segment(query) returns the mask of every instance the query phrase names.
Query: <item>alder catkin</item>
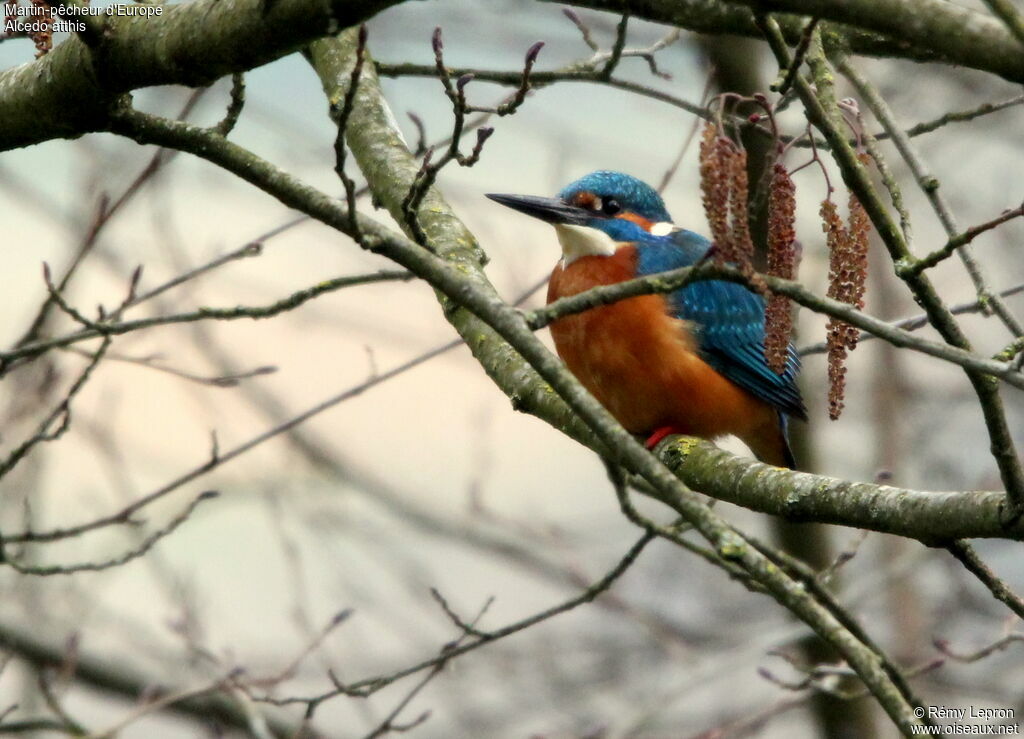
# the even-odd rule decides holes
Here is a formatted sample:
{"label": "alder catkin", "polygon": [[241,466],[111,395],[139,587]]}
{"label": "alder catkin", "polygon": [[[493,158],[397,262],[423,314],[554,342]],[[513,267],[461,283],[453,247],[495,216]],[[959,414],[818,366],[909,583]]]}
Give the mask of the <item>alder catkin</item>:
{"label": "alder catkin", "polygon": [[[822,203],[821,212],[830,256],[828,297],[848,304],[858,309],[863,309],[868,263],[868,252],[871,223],[856,194],[850,192],[848,203],[849,214],[846,226],[841,222],[834,203],[828,200]],[[844,406],[846,362],[847,354],[857,346],[859,331],[855,326],[835,318],[830,318],[827,330],[830,416],[833,420],[839,417]]]}
{"label": "alder catkin", "polygon": [[[871,224],[865,210],[855,194],[850,192],[849,199],[848,231],[850,235],[849,250],[845,256],[846,262],[846,278],[848,294],[844,296],[847,302],[859,309],[863,309],[868,265],[869,240]],[[853,350],[856,346],[860,331],[849,325],[848,349]]]}
{"label": "alder catkin", "polygon": [[[844,406],[847,347],[847,323],[830,316],[827,325],[828,369],[829,389],[829,415],[832,420],[838,419]],[[820,210],[830,258],[827,297],[843,301],[844,257],[846,246],[850,240],[849,233],[839,217],[835,203],[827,199],[822,202]]]}
{"label": "alder catkin", "polygon": [[727,137],[721,135],[716,125],[710,122],[704,128],[700,149],[700,167],[702,198],[712,237],[712,255],[718,264],[734,264],[747,278],[751,289],[767,297],[768,291],[763,279],[753,271],[753,245],[749,229],[748,214],[749,189],[746,168],[746,153]]}
{"label": "alder catkin", "polygon": [[700,148],[700,175],[702,199],[714,246],[717,251],[723,255],[731,253],[732,249],[729,243],[729,183],[728,172],[721,158],[721,139],[716,125],[709,121],[704,127]]}
{"label": "alder catkin", "polygon": [[752,264],[754,251],[749,226],[747,160],[746,152],[740,149],[728,139],[720,139],[721,158],[723,159],[728,175],[728,205],[730,216],[729,228],[730,232],[729,240],[732,252],[726,260],[742,267]]}
{"label": "alder catkin", "polygon": [[[775,162],[769,186],[768,209],[768,247],[767,258],[768,274],[787,280],[795,279],[797,253],[795,227],[795,185],[782,162]],[[772,292],[768,298],[766,308],[766,323],[765,356],[770,367],[777,373],[781,374],[787,366],[789,341],[792,331],[792,316],[789,298]]]}

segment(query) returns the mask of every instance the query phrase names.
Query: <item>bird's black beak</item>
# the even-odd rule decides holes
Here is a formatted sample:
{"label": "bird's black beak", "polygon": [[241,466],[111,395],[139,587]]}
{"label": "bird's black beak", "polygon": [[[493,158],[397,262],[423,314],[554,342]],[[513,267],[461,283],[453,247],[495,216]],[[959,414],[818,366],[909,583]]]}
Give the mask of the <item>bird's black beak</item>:
{"label": "bird's black beak", "polygon": [[552,224],[561,224],[584,225],[598,214],[593,211],[570,205],[561,199],[532,196],[504,194],[485,194],[488,198],[513,209]]}

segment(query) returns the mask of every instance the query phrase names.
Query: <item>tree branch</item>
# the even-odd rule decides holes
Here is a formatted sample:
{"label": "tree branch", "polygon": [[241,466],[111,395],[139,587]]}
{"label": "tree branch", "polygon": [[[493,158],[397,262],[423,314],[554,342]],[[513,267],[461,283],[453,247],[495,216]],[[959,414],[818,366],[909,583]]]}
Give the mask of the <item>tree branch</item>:
{"label": "tree branch", "polygon": [[1018,618],[1024,618],[1024,600],[1019,596],[987,566],[974,549],[967,541],[959,540],[950,543],[947,547],[948,551],[970,572],[984,584],[996,599],[1004,603],[1015,613]]}
{"label": "tree branch", "polygon": [[[344,288],[391,281],[408,281],[414,276],[409,272],[397,270],[383,270],[378,272],[333,278],[295,292],[270,304],[259,306],[240,305],[228,308],[201,307],[189,312],[121,321],[89,322],[80,330],[60,336],[41,340],[20,346],[7,352],[0,352],[0,378],[9,369],[15,361],[37,356],[52,349],[64,347],[100,336],[110,336],[121,335],[156,326],[187,323],[205,320],[265,319],[293,310],[309,301]],[[132,306],[140,301],[131,301]]]}
{"label": "tree branch", "polygon": [[1007,509],[1007,499],[1004,493],[995,491],[961,492],[928,492],[874,484],[844,481],[829,477],[785,470],[738,457],[708,442],[688,437],[671,437],[659,450],[659,457],[690,487],[714,498],[791,520],[831,523],[911,537],[931,545],[941,545],[958,538],[1001,537],[1024,540],[1024,525],[1012,519]]}
{"label": "tree branch", "polygon": [[[797,45],[806,17],[816,17],[839,24],[829,27],[830,44],[859,54],[902,57],[923,61],[947,62],[993,73],[1013,82],[1024,82],[1024,60],[1018,40],[997,20],[987,15],[939,0],[774,0],[729,0],[725,2],[708,2],[704,0],[634,0],[628,4],[632,15],[709,34],[725,33],[759,37],[751,12],[779,11],[789,14],[778,19],[788,43]],[[623,9],[620,0],[572,0],[572,5],[619,13]]]}
{"label": "tree branch", "polygon": [[[1012,363],[986,358],[963,349],[923,338],[901,328],[900,323],[889,323],[865,313],[846,303],[815,294],[799,283],[756,273],[772,291],[787,296],[808,309],[840,319],[896,346],[909,349],[956,364],[970,370],[997,377],[1014,387],[1024,390],[1024,376]],[[534,330],[545,326],[562,317],[636,296],[670,292],[698,280],[721,279],[749,285],[750,277],[734,267],[707,262],[700,264],[598,287],[561,299],[527,314],[527,322]]]}
{"label": "tree branch", "polygon": [[400,0],[227,0],[200,0],[163,6],[160,17],[138,17],[96,16],[105,22],[105,31],[99,43],[92,49],[76,36],[68,39],[46,55],[30,63],[0,71],[0,151],[56,138],[68,138],[107,128],[107,110],[123,92],[155,85],[181,84],[194,87],[210,85],[219,78],[261,66],[300,49],[313,40],[361,22]]}
{"label": "tree branch", "polygon": [[[109,661],[86,655],[77,655],[74,677],[82,683],[105,692],[122,696],[133,703],[143,696],[151,696],[162,686],[159,677],[135,671],[125,660]],[[9,623],[0,623],[0,648],[38,667],[54,666],[61,667],[67,663],[66,644],[64,639],[45,638],[36,626],[30,629]],[[165,710],[203,722],[217,721],[225,725],[245,729],[249,727],[249,717],[229,698],[219,694],[208,694],[184,698],[167,706]],[[296,736],[296,726],[282,717],[266,716],[267,724],[273,736],[283,738]],[[313,732],[302,735],[310,739],[321,736]]]}

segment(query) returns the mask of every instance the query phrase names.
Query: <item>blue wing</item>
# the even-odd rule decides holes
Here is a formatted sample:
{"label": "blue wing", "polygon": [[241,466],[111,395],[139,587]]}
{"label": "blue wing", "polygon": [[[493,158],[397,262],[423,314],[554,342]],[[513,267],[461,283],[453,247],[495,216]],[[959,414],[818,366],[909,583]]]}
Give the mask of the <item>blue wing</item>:
{"label": "blue wing", "polygon": [[[737,385],[786,414],[806,419],[806,412],[795,381],[801,364],[794,348],[790,344],[786,368],[782,374],[776,374],[767,364],[764,354],[764,303],[761,297],[739,284],[717,280],[698,282],[669,294],[667,298],[675,316],[692,323],[701,357],[718,372]],[[711,248],[708,240],[693,232],[682,230],[665,237],[653,237],[637,242],[638,260],[638,274],[644,275],[694,264]]]}

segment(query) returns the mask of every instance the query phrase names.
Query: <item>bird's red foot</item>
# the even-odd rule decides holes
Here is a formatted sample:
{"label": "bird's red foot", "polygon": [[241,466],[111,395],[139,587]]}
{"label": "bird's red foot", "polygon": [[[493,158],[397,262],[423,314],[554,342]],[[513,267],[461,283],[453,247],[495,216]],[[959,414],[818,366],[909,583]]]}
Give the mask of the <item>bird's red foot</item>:
{"label": "bird's red foot", "polygon": [[676,429],[670,426],[666,426],[657,429],[649,436],[645,443],[645,448],[652,450],[666,437],[672,434],[679,433]]}

